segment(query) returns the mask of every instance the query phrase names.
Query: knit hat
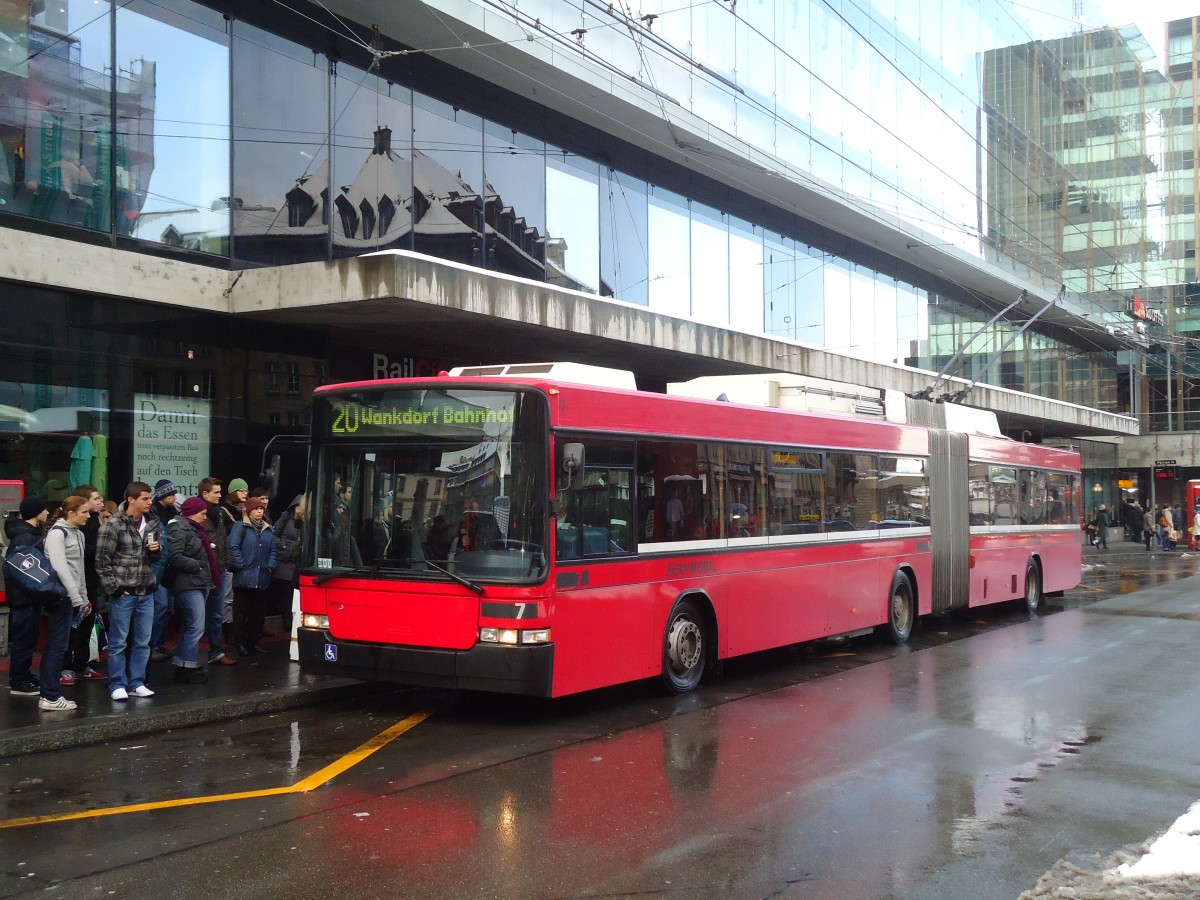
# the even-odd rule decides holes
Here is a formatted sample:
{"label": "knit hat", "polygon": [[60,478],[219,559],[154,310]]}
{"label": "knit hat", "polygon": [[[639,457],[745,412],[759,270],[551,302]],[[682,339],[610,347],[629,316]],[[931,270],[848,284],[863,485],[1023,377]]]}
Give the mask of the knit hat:
{"label": "knit hat", "polygon": [[244,508],[246,513],[256,509],[265,509],[269,503],[265,497],[251,497],[246,502]]}
{"label": "knit hat", "polygon": [[152,500],[156,503],[163,500],[167,497],[178,494],[178,488],[168,479],[163,479],[156,482]]}
{"label": "knit hat", "polygon": [[28,521],[34,519],[48,509],[46,502],[37,496],[30,496],[21,501],[19,508],[20,519]]}
{"label": "knit hat", "polygon": [[208,506],[206,502],[200,497],[189,497],[183,501],[180,511],[183,516],[190,517],[202,510],[207,510]]}
{"label": "knit hat", "polygon": [[231,494],[240,490],[248,490],[248,484],[243,478],[233,478],[228,485],[228,492]]}

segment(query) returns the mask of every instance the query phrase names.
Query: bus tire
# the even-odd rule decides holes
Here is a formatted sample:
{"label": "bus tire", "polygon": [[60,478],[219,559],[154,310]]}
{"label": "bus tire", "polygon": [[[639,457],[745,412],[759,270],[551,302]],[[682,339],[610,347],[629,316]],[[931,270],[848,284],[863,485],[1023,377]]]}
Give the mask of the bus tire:
{"label": "bus tire", "polygon": [[668,618],[664,634],[662,681],[670,694],[687,694],[698,685],[704,672],[708,650],[706,621],[697,604],[689,599],[680,599],[674,605]]}
{"label": "bus tire", "polygon": [[1030,559],[1027,565],[1025,577],[1025,589],[1024,602],[1026,610],[1031,614],[1035,613],[1040,609],[1044,596],[1041,573],[1037,563],[1034,559]]}
{"label": "bus tire", "polygon": [[916,598],[911,581],[905,572],[898,570],[894,576],[888,598],[887,622],[883,627],[883,634],[893,643],[899,645],[906,643],[911,635],[916,619]]}

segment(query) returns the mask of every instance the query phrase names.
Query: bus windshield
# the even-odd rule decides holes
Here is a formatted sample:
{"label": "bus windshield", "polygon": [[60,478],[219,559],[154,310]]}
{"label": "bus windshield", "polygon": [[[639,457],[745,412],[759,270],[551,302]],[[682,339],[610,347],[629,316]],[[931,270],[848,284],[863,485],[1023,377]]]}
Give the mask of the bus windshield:
{"label": "bus windshield", "polygon": [[367,389],[318,395],[315,399],[312,468],[310,472],[311,512],[303,563],[311,572],[357,570],[370,575],[445,579],[449,573],[474,581],[530,582],[545,578],[548,517],[547,411],[544,397],[535,391],[472,389]]}

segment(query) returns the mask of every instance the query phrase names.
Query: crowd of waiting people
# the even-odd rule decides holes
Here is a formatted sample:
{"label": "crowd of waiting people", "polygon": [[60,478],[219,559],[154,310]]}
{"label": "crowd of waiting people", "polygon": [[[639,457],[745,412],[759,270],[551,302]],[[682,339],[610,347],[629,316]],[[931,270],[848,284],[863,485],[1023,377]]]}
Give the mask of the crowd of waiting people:
{"label": "crowd of waiting people", "polygon": [[[82,681],[105,681],[113,702],[155,696],[147,681],[150,662],[171,663],[176,682],[207,682],[209,667],[237,665],[238,659],[267,651],[261,646],[268,610],[279,611],[285,632],[291,631],[291,612],[305,512],[303,496],[296,497],[273,525],[267,518],[268,494],[262,489],[251,491],[244,479],[221,480],[210,476],[199,483],[197,495],[180,500],[178,488],[169,480],[129,483],[120,504],[109,501],[92,485],[82,485],[54,509],[38,496],[25,498],[3,524],[8,549],[40,544],[62,588],[50,594],[24,590],[10,579],[5,586],[10,614],[10,692],[15,696],[38,697],[40,710],[67,711],[78,708],[61,690]],[[47,621],[46,638],[37,672],[32,667],[44,616]],[[175,642],[167,646],[173,620]],[[101,671],[101,654],[106,655],[106,673]]]}

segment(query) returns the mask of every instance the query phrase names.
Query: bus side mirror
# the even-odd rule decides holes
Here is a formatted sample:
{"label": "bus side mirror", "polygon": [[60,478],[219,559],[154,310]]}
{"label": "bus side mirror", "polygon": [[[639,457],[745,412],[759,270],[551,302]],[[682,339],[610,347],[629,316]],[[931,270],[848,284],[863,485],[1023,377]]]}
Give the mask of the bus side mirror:
{"label": "bus side mirror", "polygon": [[583,487],[584,478],[585,452],[583,443],[565,443],[562,447],[562,476],[559,486],[559,490],[577,490]]}

